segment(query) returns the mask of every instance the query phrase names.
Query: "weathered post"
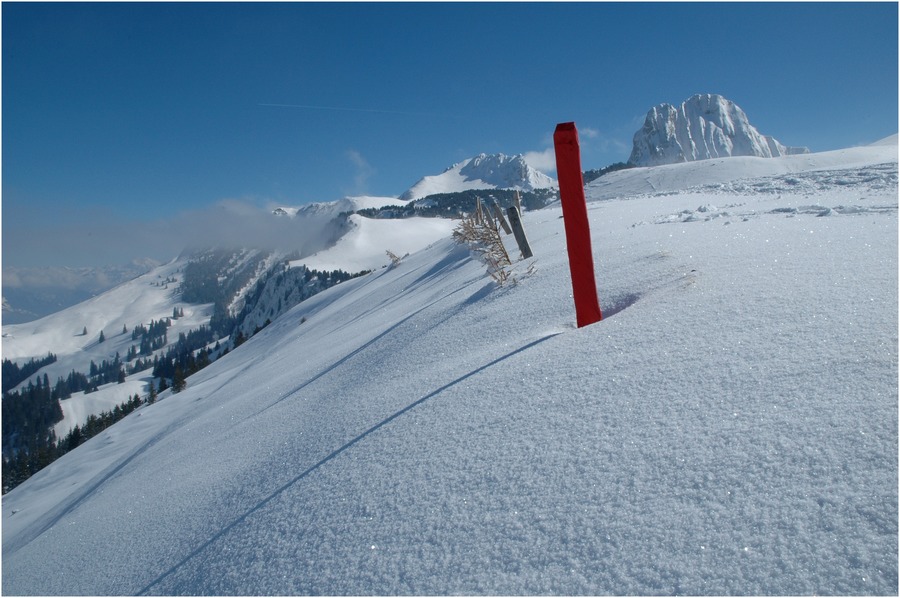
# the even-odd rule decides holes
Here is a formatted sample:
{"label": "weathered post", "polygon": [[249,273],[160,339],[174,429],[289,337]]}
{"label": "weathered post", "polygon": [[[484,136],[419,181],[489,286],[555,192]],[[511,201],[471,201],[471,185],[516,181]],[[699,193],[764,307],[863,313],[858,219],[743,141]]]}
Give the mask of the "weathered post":
{"label": "weathered post", "polygon": [[499,205],[494,200],[493,206],[493,210],[496,216],[499,221],[501,226],[506,234],[511,234],[512,231],[503,214],[502,210]]}
{"label": "weathered post", "polygon": [[602,315],[599,304],[595,279],[587,209],[585,198],[577,130],[574,122],[558,124],[554,133],[554,140],[560,196],[563,214],[576,314],[578,328],[602,320]]}
{"label": "weathered post", "polygon": [[519,211],[516,206],[510,206],[507,211],[511,228],[522,255],[523,259],[527,259],[533,256],[530,246],[527,239],[521,219]]}

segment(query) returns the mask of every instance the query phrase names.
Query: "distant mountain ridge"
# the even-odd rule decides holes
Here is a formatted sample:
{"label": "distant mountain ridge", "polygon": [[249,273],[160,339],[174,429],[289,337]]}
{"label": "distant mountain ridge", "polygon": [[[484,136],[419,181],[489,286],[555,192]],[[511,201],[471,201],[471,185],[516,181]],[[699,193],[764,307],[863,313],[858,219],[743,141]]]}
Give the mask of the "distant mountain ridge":
{"label": "distant mountain ridge", "polygon": [[784,146],[773,137],[761,134],[750,123],[748,117],[738,105],[718,94],[696,94],[677,107],[664,102],[650,109],[640,130],[634,134],[633,147],[628,163],[634,166],[652,166],[732,156],[773,157],[809,153],[809,148]]}
{"label": "distant mountain ridge", "polygon": [[[354,229],[345,216],[355,213],[371,218],[422,216],[458,216],[459,210],[470,210],[475,197],[453,198],[448,195],[487,190],[518,190],[526,193],[538,191],[539,196],[527,209],[547,200],[544,190],[557,188],[558,181],[528,165],[523,155],[481,154],[449,166],[441,174],[425,176],[399,197],[357,196],[293,207],[283,206],[271,210],[275,216],[304,223],[303,230],[296,230],[294,250],[307,257],[332,248],[353,229],[363,239],[370,238],[369,231]],[[678,107],[662,103],[649,111],[643,127],[634,136],[634,147],[627,166],[651,166],[729,156],[757,156],[768,157],[807,153],[809,149],[788,147],[769,136],[761,135],[749,122],[745,113],[733,102],[715,94],[696,94]],[[77,303],[148,271],[156,264],[132,264],[130,268],[110,267],[81,272],[70,269],[3,269],[3,324],[22,323],[36,319]],[[610,167],[585,173],[585,183],[590,183],[596,176],[627,165],[619,162]],[[390,241],[394,251],[402,244]],[[384,261],[382,249],[376,253]]]}
{"label": "distant mountain ridge", "polygon": [[425,176],[399,197],[403,201],[415,200],[431,195],[478,189],[515,189],[523,191],[555,187],[559,184],[552,178],[529,166],[522,155],[488,154],[481,153],[477,156],[452,165],[439,175]]}
{"label": "distant mountain ridge", "polygon": [[3,303],[2,310],[3,324],[15,324],[30,321],[50,314],[80,302],[148,272],[161,264],[154,260],[147,258],[134,260],[129,264],[79,268],[57,267],[24,268],[9,266],[3,268]]}

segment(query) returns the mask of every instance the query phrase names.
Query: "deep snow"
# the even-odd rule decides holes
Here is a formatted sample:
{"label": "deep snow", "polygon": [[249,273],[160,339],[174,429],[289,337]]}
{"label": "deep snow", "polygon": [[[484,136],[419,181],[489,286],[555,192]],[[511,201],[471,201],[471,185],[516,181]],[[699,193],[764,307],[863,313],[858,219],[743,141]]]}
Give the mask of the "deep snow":
{"label": "deep snow", "polygon": [[514,263],[515,284],[497,288],[470,252],[445,238],[397,265],[342,284],[304,302],[230,354],[189,379],[188,389],[144,407],[39,473],[3,498],[3,594],[893,594],[897,594],[897,329],[897,143],[849,150],[845,160],[818,154],[762,172],[745,159],[717,160],[714,166],[617,171],[589,188],[594,255],[604,321],[576,330],[559,206],[524,215],[534,258]]}

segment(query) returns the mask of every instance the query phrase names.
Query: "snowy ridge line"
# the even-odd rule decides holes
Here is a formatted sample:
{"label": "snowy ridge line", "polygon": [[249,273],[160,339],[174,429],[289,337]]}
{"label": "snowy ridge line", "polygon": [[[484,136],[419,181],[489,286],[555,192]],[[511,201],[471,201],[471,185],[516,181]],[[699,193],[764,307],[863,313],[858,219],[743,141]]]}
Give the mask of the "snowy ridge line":
{"label": "snowy ridge line", "polygon": [[[548,334],[530,342],[458,377],[415,401],[369,428],[333,451],[328,455],[275,490],[232,522],[221,529],[206,541],[191,552],[136,593],[136,595],[147,595],[151,589],[171,575],[211,545],[290,488],[380,429],[422,404],[447,390],[472,377],[495,366],[513,356],[526,351],[562,333],[562,331]],[[387,334],[389,330],[381,334]]]}
{"label": "snowy ridge line", "polygon": [[238,314],[244,306],[248,295],[259,281],[283,256],[274,253],[261,260],[257,265],[256,272],[248,280],[246,284],[237,291],[227,308],[230,314]]}

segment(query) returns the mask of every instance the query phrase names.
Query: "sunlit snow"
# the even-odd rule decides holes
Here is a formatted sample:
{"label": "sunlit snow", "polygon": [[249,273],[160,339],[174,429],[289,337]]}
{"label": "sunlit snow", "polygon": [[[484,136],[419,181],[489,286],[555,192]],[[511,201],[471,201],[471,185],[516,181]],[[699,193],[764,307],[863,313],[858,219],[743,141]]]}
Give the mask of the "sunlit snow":
{"label": "sunlit snow", "polygon": [[3,594],[418,594],[696,594],[898,594],[897,460],[898,289],[897,144],[887,144],[832,153],[766,159],[737,158],[611,173],[588,187],[595,266],[604,320],[576,329],[560,206],[524,214],[534,258],[521,261],[509,236],[515,283],[497,288],[480,260],[447,237],[389,267],[338,285],[300,304],[228,355],[188,379],[188,389],[140,409],[11,491],[3,499]]}

